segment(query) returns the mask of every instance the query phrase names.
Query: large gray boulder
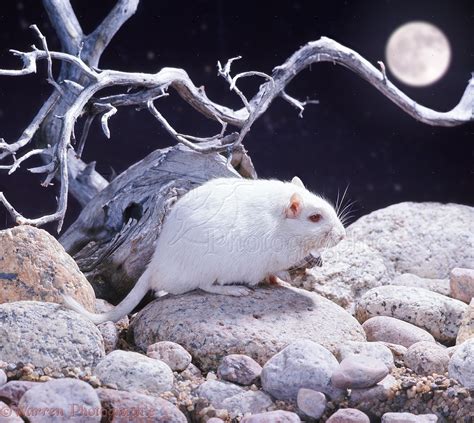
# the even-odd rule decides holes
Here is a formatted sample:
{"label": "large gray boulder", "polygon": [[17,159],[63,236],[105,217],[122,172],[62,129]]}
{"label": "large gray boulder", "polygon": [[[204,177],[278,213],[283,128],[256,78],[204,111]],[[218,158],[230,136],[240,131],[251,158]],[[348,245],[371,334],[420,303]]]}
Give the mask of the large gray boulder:
{"label": "large gray boulder", "polygon": [[54,303],[44,303],[32,301],[20,301],[0,305],[0,360],[9,363],[32,363],[35,367],[42,368],[48,367],[55,372],[65,368],[80,367],[93,367],[105,355],[103,339],[100,332],[94,324],[77,313]]}
{"label": "large gray boulder", "polygon": [[204,370],[217,367],[223,357],[229,354],[246,354],[262,364],[294,340],[307,339],[317,342],[334,352],[340,344],[349,340],[364,341],[366,336],[360,325],[350,314],[334,303],[316,294],[298,288],[275,287],[257,287],[250,295],[242,297],[231,297],[223,295],[215,295],[196,291],[178,296],[168,296],[157,299],[142,310],[132,322],[131,329],[136,345],[145,351],[149,345],[158,341],[166,340],[178,343],[188,350]]}
{"label": "large gray boulder", "polygon": [[451,270],[456,267],[474,268],[474,208],[457,204],[419,203],[405,202],[375,211],[359,219],[348,228],[348,236],[355,240],[364,242],[374,249],[380,252],[385,261],[386,267],[393,274],[409,273],[428,278],[448,278]]}

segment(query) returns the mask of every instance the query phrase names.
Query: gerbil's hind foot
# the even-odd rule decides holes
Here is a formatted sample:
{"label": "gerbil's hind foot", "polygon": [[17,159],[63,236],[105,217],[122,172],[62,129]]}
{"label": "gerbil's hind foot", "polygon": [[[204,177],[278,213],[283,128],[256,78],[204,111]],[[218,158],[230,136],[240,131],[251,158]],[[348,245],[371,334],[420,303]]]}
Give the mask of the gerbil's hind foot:
{"label": "gerbil's hind foot", "polygon": [[239,285],[212,285],[208,286],[199,288],[205,292],[222,295],[237,296],[235,297],[245,296],[249,295],[251,291],[249,288]]}

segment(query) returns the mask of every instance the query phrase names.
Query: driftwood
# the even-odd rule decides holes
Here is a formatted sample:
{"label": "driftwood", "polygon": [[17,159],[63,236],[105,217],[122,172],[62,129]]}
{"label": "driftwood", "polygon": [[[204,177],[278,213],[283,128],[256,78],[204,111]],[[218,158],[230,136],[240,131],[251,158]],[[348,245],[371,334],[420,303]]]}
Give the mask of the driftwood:
{"label": "driftwood", "polygon": [[[300,48],[281,65],[274,68],[271,75],[254,71],[231,75],[232,58],[222,65],[218,62],[218,74],[228,82],[230,88],[242,101],[243,107],[236,111],[209,99],[203,89],[196,86],[183,69],[165,68],[153,74],[101,70],[98,65],[102,53],[124,22],[134,14],[140,0],[119,0],[104,21],[90,34],[85,35],[68,0],[43,0],[43,4],[61,42],[63,52],[50,51],[45,38],[36,26],[32,27],[40,41],[41,47],[28,52],[11,51],[23,60],[23,68],[16,70],[0,69],[0,76],[20,76],[36,72],[38,61],[45,61],[47,65],[47,78],[52,87],[52,94],[17,141],[10,144],[0,139],[0,160],[11,160],[0,168],[12,173],[31,157],[39,155],[46,164],[28,170],[47,175],[43,183],[47,187],[55,177],[59,183],[58,203],[55,212],[33,220],[22,216],[0,191],[0,200],[17,222],[38,225],[56,221],[60,232],[66,211],[68,194],[72,194],[84,208],[79,218],[60,239],[97,287],[105,284],[117,292],[108,298],[122,295],[139,275],[151,252],[170,204],[177,196],[201,182],[219,175],[256,177],[256,173],[242,143],[251,126],[268,108],[274,99],[281,98],[296,108],[301,116],[305,105],[315,101],[299,101],[285,92],[286,87],[299,72],[315,63],[326,62],[343,65],[363,78],[412,117],[429,125],[452,126],[474,121],[474,78],[470,79],[461,100],[450,112],[438,112],[420,105],[407,96],[388,80],[383,63],[379,62],[380,70],[354,51],[328,38],[323,37]],[[85,164],[81,159],[91,124],[99,118],[105,136],[110,137],[109,121],[120,107],[133,106],[148,110],[176,141],[179,146],[155,152],[126,171],[110,184],[94,169],[94,163]],[[218,123],[220,129],[216,135],[202,138],[182,134],[171,126],[159,110],[159,98],[170,94],[171,89],[198,112]],[[250,100],[237,88],[239,80],[245,77],[259,77],[263,82],[258,91]],[[121,94],[102,96],[102,89],[111,87],[123,88]],[[79,121],[83,122],[81,134],[76,138],[76,127]],[[56,62],[61,64],[59,75],[55,76],[53,66]]]}

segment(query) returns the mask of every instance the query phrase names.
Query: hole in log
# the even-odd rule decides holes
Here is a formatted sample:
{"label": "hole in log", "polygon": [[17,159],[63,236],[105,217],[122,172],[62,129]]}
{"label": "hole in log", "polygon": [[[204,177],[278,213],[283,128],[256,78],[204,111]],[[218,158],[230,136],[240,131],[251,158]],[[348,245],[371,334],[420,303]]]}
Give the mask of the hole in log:
{"label": "hole in log", "polygon": [[141,204],[133,203],[132,203],[128,205],[128,207],[124,210],[123,215],[124,221],[125,223],[132,219],[139,221],[141,218],[143,214],[143,209]]}

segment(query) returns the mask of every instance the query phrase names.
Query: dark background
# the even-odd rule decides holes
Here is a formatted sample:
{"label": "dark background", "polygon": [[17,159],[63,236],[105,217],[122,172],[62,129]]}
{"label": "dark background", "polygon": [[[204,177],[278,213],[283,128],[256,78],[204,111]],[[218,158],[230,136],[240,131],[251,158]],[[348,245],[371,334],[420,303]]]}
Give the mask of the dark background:
{"label": "dark background", "polygon": [[[445,31],[452,48],[452,61],[446,76],[433,85],[425,88],[411,88],[391,78],[406,93],[421,104],[442,111],[450,110],[459,100],[474,69],[474,1],[304,1],[294,2],[164,1],[142,0],[137,12],[123,27],[104,54],[100,66],[128,71],[156,72],[164,66],[183,67],[197,86],[204,85],[208,96],[215,101],[236,108],[242,107],[237,97],[230,93],[224,80],[216,75],[216,63],[241,54],[244,58],[234,64],[233,71],[259,70],[269,73],[305,42],[328,36],[356,50],[372,63],[383,59],[387,38],[399,25],[412,20],[426,20]],[[474,124],[452,128],[435,128],[416,122],[356,75],[333,64],[318,64],[298,75],[288,88],[290,94],[303,99],[308,96],[319,100],[321,104],[308,107],[302,120],[289,104],[277,99],[267,113],[255,123],[245,141],[260,177],[287,179],[296,174],[313,190],[333,200],[349,183],[348,198],[356,201],[353,218],[388,205],[403,201],[429,201],[454,202],[474,205]],[[107,176],[120,172],[155,149],[170,145],[173,141],[147,111],[121,110],[109,121],[113,139],[107,141],[96,124],[91,132],[84,156],[86,161],[97,160],[97,170]],[[0,77],[0,136],[11,142],[16,140],[50,92],[43,64],[38,75],[22,77]],[[0,6],[0,68],[18,67],[18,63],[8,52],[9,48],[24,50],[37,41],[28,26],[35,22],[47,37],[51,49],[58,49],[59,45],[39,0],[7,1]],[[55,210],[55,190],[41,188],[37,177],[22,170],[16,175],[0,174],[0,188],[19,210],[30,218]],[[171,97],[156,101],[157,106],[179,132],[209,136],[219,130],[218,125],[202,117],[171,92]],[[108,0],[76,0],[72,2],[85,33],[93,29],[115,2]],[[244,80],[240,86],[250,98],[256,91],[261,80]],[[66,225],[74,220],[80,210],[73,198],[70,202]],[[0,228],[12,224],[6,211],[0,208]]]}

